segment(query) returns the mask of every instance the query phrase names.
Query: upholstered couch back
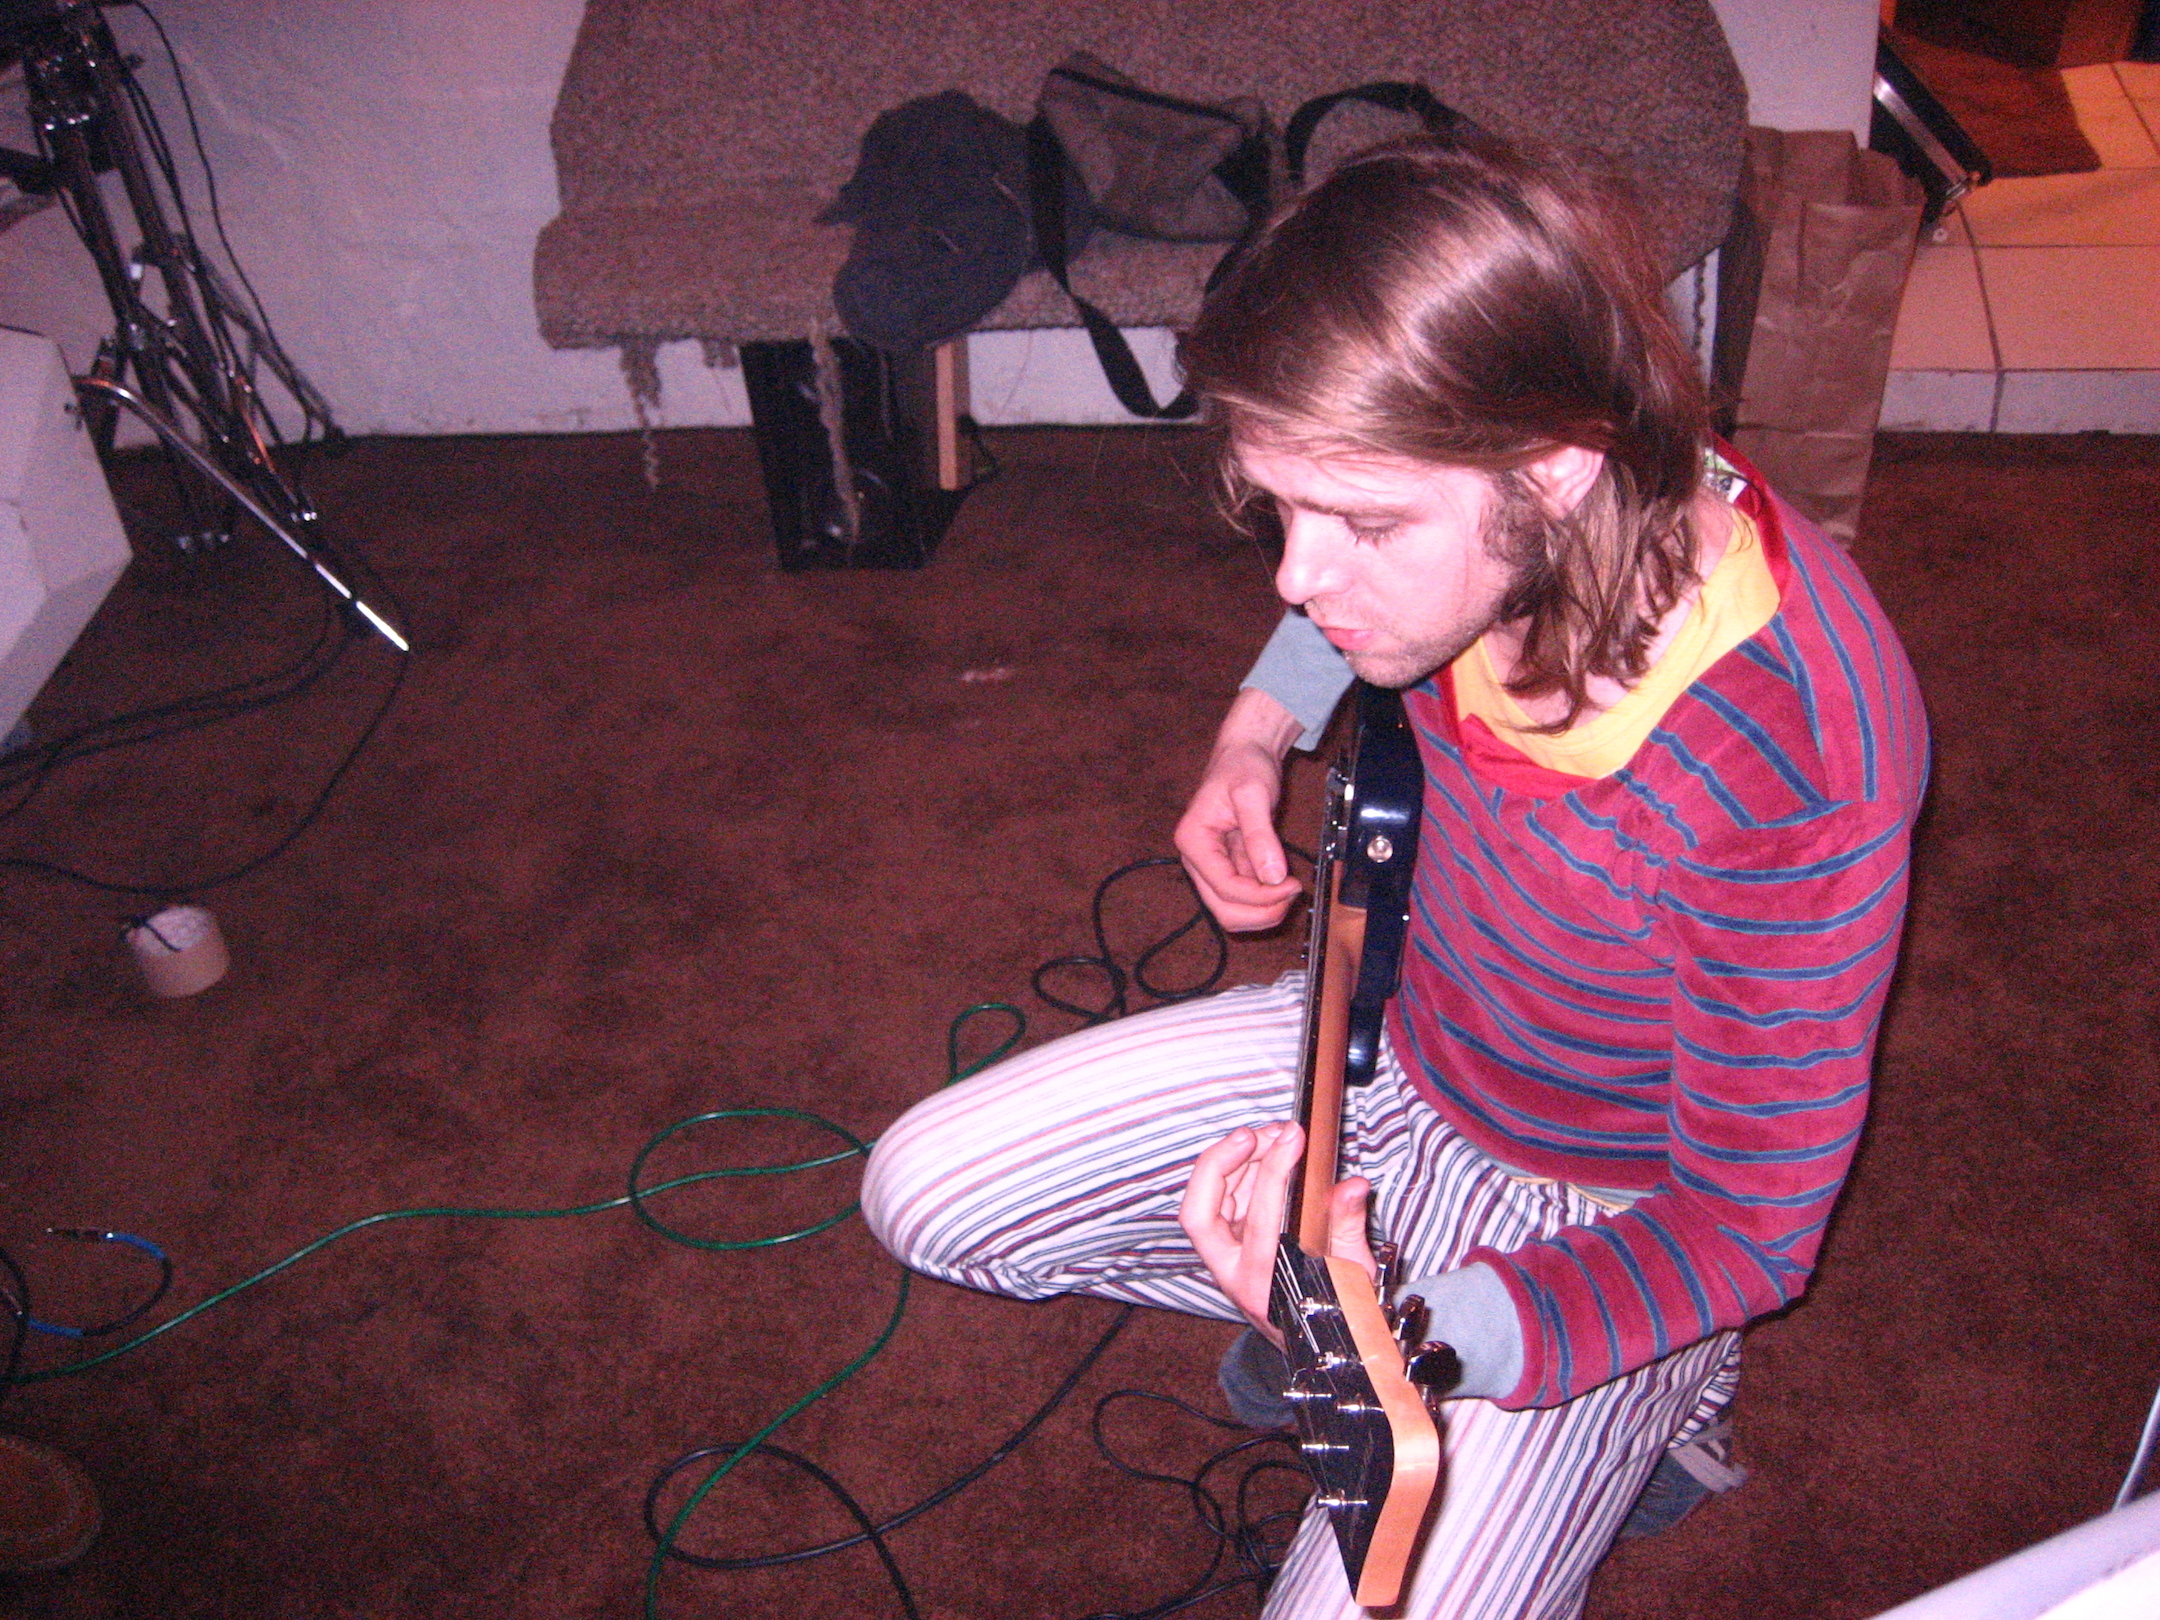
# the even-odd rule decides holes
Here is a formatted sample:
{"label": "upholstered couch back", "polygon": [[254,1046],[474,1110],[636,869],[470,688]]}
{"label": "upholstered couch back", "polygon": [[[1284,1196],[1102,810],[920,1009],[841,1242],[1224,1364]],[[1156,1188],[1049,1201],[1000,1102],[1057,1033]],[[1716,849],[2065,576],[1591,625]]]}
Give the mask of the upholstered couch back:
{"label": "upholstered couch back", "polygon": [[[889,5],[867,0],[589,0],[552,124],[563,212],[541,233],[534,282],[542,334],[554,347],[792,338],[832,319],[830,288],[849,235],[814,220],[852,170],[861,134],[878,113],[913,97],[955,87],[1016,121],[1028,118],[1043,74],[1073,50],[1086,49],[1151,88],[1198,99],[1258,95],[1279,127],[1308,98],[1368,80],[1414,80],[1492,129],[1600,153],[1635,179],[1676,271],[1723,236],[1743,147],[1745,92],[1708,0],[961,0],[946,6]],[[1125,325],[1183,324],[1220,249],[1099,235],[1074,267],[1075,286]],[[1037,272],[982,323],[988,327],[1076,325],[1070,301]]]}

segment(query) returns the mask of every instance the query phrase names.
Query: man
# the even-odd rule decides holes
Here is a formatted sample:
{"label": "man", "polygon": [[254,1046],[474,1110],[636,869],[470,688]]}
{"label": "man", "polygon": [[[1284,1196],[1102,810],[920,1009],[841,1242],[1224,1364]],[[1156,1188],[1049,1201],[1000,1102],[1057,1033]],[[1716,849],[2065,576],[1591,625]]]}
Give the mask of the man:
{"label": "man", "polygon": [[[1208,304],[1181,354],[1226,439],[1226,485],[1280,520],[1285,619],[1230,709],[1177,841],[1202,897],[1234,929],[1274,925],[1297,894],[1272,823],[1287,749],[1312,745],[1351,675],[1403,689],[1427,776],[1409,943],[1378,1077],[1351,1098],[1333,1246],[1365,1259],[1367,1230],[1392,1240],[1465,1375],[1443,1414],[1448,1466],[1403,1613],[1451,1619],[1575,1614],[1591,1571],[1667,1448],[1691,1442],[1731,1398],[1737,1328],[1801,1291],[1860,1130],[1876,1027],[1900,938],[1909,832],[1926,777],[1926,730],[1909,666],[1851,560],[1710,445],[1702,392],[1625,207],[1584,180],[1484,139],[1385,146],[1345,165],[1278,217]],[[1298,1137],[1290,1113],[1301,982],[1298,975],[1096,1028],[1032,1051],[916,1107],[882,1138],[865,1182],[865,1208],[886,1245],[919,1270],[1025,1298],[1075,1289],[1251,1323],[1224,1371],[1229,1391],[1265,1359],[1267,1282]],[[1310,1511],[1269,1598],[1269,1615],[1356,1614],[1323,1514]]]}

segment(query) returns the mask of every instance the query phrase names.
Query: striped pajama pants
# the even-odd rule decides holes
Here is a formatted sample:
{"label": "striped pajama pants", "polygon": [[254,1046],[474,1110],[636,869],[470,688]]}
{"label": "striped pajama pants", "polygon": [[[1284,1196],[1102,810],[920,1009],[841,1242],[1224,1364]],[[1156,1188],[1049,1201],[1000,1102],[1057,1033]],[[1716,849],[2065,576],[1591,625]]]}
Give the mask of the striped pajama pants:
{"label": "striped pajama pants", "polygon": [[[909,1268],[964,1285],[1031,1300],[1074,1291],[1232,1321],[1243,1320],[1199,1263],[1176,1218],[1194,1155],[1235,1128],[1293,1117],[1303,980],[1298,975],[1152,1011],[1050,1042],[924,1100],[879,1140],[866,1171],[862,1207],[880,1241]],[[1580,1612],[1589,1578],[1662,1451],[1704,1429],[1728,1403],[1737,1375],[1737,1334],[1721,1333],[1553,1408],[1509,1411],[1477,1398],[1444,1403],[1442,1505],[1427,1532],[1402,1614],[1414,1620],[1563,1620]],[[1391,1052],[1371,1085],[1351,1092],[1344,1132],[1344,1168],[1372,1179],[1374,1231],[1399,1244],[1406,1278],[1449,1269],[1480,1245],[1506,1250],[1605,1214],[1573,1187],[1512,1177],[1457,1135],[1411,1089]],[[1324,1509],[1308,1509],[1264,1610],[1270,1620],[1351,1620],[1364,1612],[1353,1602]]]}

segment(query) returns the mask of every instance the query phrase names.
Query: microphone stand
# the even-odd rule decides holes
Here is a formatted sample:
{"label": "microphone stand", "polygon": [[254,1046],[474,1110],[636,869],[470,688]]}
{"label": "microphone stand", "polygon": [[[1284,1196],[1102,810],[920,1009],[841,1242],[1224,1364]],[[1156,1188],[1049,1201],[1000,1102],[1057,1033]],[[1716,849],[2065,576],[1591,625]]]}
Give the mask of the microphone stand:
{"label": "microphone stand", "polygon": [[[132,71],[94,0],[0,0],[0,61],[21,60],[43,155],[8,154],[7,172],[25,191],[57,193],[96,267],[117,325],[75,387],[100,456],[110,456],[122,409],[148,425],[172,462],[194,528],[180,539],[183,547],[226,539],[237,511],[244,511],[312,569],[339,600],[403,654],[411,645],[389,620],[355,593],[307,498],[274,461],[270,442],[278,433],[255,387],[256,366],[265,365],[329,442],[341,438],[327,405],[273,339],[232,295],[187,234],[169,221],[150,162],[155,158],[182,217],[185,211],[169,158]],[[126,253],[98,176],[116,173],[141,242]],[[226,499],[223,512],[211,517],[197,497],[212,490]],[[163,308],[146,295],[154,271]]]}

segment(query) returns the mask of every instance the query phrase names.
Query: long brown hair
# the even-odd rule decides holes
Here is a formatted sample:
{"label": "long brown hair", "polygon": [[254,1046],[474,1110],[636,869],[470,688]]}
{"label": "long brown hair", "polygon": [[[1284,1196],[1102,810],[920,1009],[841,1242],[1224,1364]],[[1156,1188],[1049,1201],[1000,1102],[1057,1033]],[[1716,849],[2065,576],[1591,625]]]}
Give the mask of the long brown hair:
{"label": "long brown hair", "polygon": [[[1487,544],[1516,570],[1503,619],[1528,619],[1522,654],[1510,687],[1521,698],[1564,692],[1569,725],[1584,707],[1590,678],[1638,679],[1657,625],[1693,579],[1694,538],[1687,520],[1710,430],[1700,375],[1673,326],[1637,216],[1615,185],[1483,136],[1388,143],[1347,162],[1273,218],[1179,344],[1185,375],[1227,434],[1224,477],[1233,497],[1248,495],[1235,474],[1235,441],[1251,437],[1311,453],[1362,453],[1486,471],[1498,494]],[[1574,512],[1554,515],[1520,469],[1562,444],[1602,452],[1604,470]]]}

